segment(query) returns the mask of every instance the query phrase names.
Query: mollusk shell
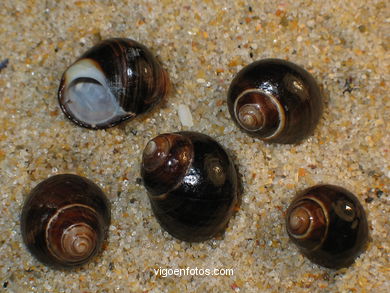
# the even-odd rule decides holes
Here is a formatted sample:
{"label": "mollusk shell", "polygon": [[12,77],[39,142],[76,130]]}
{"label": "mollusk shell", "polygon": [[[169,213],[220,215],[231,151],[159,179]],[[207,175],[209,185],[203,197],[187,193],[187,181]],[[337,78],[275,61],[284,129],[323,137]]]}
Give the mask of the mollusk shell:
{"label": "mollusk shell", "polygon": [[21,217],[21,229],[24,242],[31,253],[41,262],[57,268],[68,268],[83,265],[101,250],[110,222],[110,212],[108,200],[100,188],[88,179],[73,174],[62,174],[48,178],[36,186],[30,193],[24,204]]}
{"label": "mollusk shell", "polygon": [[286,213],[286,224],[287,232],[293,242],[298,246],[302,253],[314,262],[320,265],[331,268],[338,268],[350,265],[354,260],[363,250],[368,238],[368,226],[364,209],[356,197],[350,192],[342,187],[331,185],[317,185],[303,191],[296,196],[290,205]]}
{"label": "mollusk shell", "polygon": [[162,100],[168,94],[169,82],[168,75],[153,55],[145,46],[133,40],[116,38],[103,41],[90,49],[84,54],[63,73],[59,89],[58,97],[61,109],[70,120],[83,127],[95,129],[112,127],[125,120],[132,119],[137,115],[148,111]]}
{"label": "mollusk shell", "polygon": [[152,209],[161,226],[173,236],[181,240],[192,242],[197,242],[209,239],[225,229],[237,203],[237,173],[231,159],[221,145],[209,136],[194,132],[179,132],[162,134],[149,141],[144,151],[141,169],[141,174],[150,199]]}
{"label": "mollusk shell", "polygon": [[243,68],[234,78],[229,88],[227,101],[230,114],[234,122],[245,132],[255,137],[269,142],[286,143],[297,143],[310,134],[318,123],[322,110],[322,98],[319,87],[311,74],[302,68],[290,62],[278,59],[264,59],[253,63]]}

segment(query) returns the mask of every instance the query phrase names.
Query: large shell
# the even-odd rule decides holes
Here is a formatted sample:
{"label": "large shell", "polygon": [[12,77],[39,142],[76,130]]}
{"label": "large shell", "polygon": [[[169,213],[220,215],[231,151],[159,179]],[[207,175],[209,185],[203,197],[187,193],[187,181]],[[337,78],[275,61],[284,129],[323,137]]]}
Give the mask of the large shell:
{"label": "large shell", "polygon": [[207,240],[224,230],[232,214],[237,201],[237,173],[231,159],[221,145],[207,135],[194,132],[178,132],[159,135],[148,142],[143,154],[141,172],[145,186],[148,191],[152,208],[157,219],[163,228],[176,238],[186,241],[194,242]]}
{"label": "large shell", "polygon": [[101,250],[110,222],[110,213],[109,202],[100,188],[88,179],[73,174],[63,174],[50,177],[39,184],[31,191],[24,204],[21,217],[21,230],[24,242],[31,253],[41,262],[57,268],[68,268],[83,265]]}
{"label": "large shell", "polygon": [[95,129],[112,127],[122,121],[134,118],[138,114],[145,113],[162,100],[167,94],[169,86],[169,80],[166,72],[148,49],[134,40],[114,38],[103,41],[86,52],[63,73],[59,89],[58,97],[61,108],[67,117],[80,126]]}
{"label": "large shell", "polygon": [[310,134],[318,123],[322,110],[322,99],[319,87],[311,74],[302,68],[290,62],[278,59],[264,59],[253,63],[243,68],[232,81],[228,91],[228,108],[234,122],[244,131],[253,136],[270,142],[285,143],[297,143]]}
{"label": "large shell", "polygon": [[291,240],[299,247],[303,254],[316,263],[323,266],[331,268],[338,268],[350,265],[354,260],[362,251],[367,241],[368,235],[368,226],[364,209],[356,197],[350,192],[343,188],[332,185],[319,185],[307,189],[297,195],[292,202],[289,207],[286,214],[286,228]]}

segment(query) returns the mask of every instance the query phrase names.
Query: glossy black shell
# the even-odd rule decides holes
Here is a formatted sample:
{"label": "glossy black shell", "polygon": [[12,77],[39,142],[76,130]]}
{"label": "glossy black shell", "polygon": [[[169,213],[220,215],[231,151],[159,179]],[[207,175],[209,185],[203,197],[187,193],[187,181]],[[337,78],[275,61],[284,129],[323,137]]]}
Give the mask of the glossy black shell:
{"label": "glossy black shell", "polygon": [[[192,242],[197,242],[209,239],[225,229],[237,202],[237,174],[233,162],[222,146],[209,136],[194,132],[179,132],[170,134],[163,134],[153,140],[157,142],[160,137],[166,137],[170,142],[169,154],[163,164],[158,168],[152,171],[148,170],[148,160],[144,154],[141,170],[144,185],[148,191],[151,204],[154,213],[161,226],[172,235],[181,240]],[[180,161],[177,168],[171,166],[173,161]]]}
{"label": "glossy black shell", "polygon": [[[23,208],[21,216],[21,231],[24,242],[31,254],[44,264],[57,268],[71,268],[83,265],[92,259],[102,248],[103,243],[107,235],[110,222],[110,205],[103,191],[95,184],[91,181],[81,176],[70,174],[63,174],[53,176],[39,183],[30,193],[26,199]],[[68,227],[73,227],[80,223],[90,226],[92,235],[93,247],[88,255],[80,257],[69,256],[65,252],[61,250],[61,238]],[[47,228],[49,224],[51,228]]]}
{"label": "glossy black shell", "polygon": [[[286,228],[291,240],[297,245],[303,254],[315,263],[328,268],[339,268],[349,266],[364,249],[368,239],[368,226],[364,209],[356,197],[350,192],[342,187],[331,185],[318,185],[309,188],[303,191],[296,196],[288,208],[286,215]],[[292,228],[291,219],[293,211],[301,207],[311,213],[311,229],[304,235],[297,236],[296,231]]]}
{"label": "glossy black shell", "polygon": [[[149,50],[143,45],[131,39],[119,38],[115,38],[102,41],[87,51],[63,73],[58,93],[58,99],[60,106],[66,117],[78,125],[86,128],[97,129],[112,127],[126,120],[132,119],[138,115],[149,111],[163,99],[168,94],[170,81],[167,73]],[[97,98],[91,97],[88,102],[91,106],[83,105],[78,111],[72,110],[75,103],[70,97],[70,89],[77,88],[77,85],[101,85],[111,97],[105,106],[99,106]],[[92,115],[97,115],[101,121],[88,121]],[[85,86],[86,90],[92,87]],[[84,104],[80,102],[75,104]]]}
{"label": "glossy black shell", "polygon": [[[284,60],[276,59],[264,59],[250,64],[237,73],[229,88],[227,96],[227,101],[230,114],[233,120],[240,129],[252,136],[269,142],[282,143],[297,143],[312,133],[321,116],[322,110],[322,97],[319,87],[311,74],[296,64]],[[243,106],[249,104],[257,105],[260,110],[261,109],[263,125],[250,129],[239,119],[239,112]]]}

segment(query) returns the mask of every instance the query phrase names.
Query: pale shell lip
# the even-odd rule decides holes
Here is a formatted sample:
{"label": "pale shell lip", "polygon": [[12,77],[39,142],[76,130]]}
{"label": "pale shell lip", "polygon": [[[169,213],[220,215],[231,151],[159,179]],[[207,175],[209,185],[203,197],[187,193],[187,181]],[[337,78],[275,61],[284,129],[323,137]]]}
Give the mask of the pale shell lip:
{"label": "pale shell lip", "polygon": [[58,99],[61,109],[67,118],[79,126],[91,129],[106,129],[121,123],[126,120],[131,120],[139,115],[149,112],[168,95],[170,84],[168,73],[149,49],[142,44],[134,40],[126,38],[111,38],[102,41],[92,47],[79,57],[63,74],[58,91]]}
{"label": "pale shell lip", "polygon": [[[62,79],[58,97],[62,110],[70,120],[83,127],[95,129],[111,127],[123,121],[134,117],[135,113],[124,111],[114,94],[115,89],[108,81],[104,73],[98,63],[92,59],[88,58],[82,58],[70,66],[65,72]],[[101,95],[99,100],[91,98],[87,95],[82,102],[75,103],[74,97],[77,97],[77,91],[83,90],[83,87]],[[79,81],[75,86],[71,83]],[[90,82],[85,81],[89,78]],[[73,100],[70,96],[73,95]],[[94,100],[97,100],[96,104]]]}
{"label": "pale shell lip", "polygon": [[[253,92],[261,94],[267,96],[271,101],[277,108],[279,120],[280,122],[277,129],[276,128],[275,132],[270,135],[261,139],[268,140],[277,137],[283,130],[285,126],[286,118],[285,112],[283,107],[280,102],[275,96],[271,94],[256,88],[251,88],[253,89],[248,89],[242,92],[237,98],[234,103],[233,110],[234,108],[234,113],[235,117],[238,117],[237,109],[237,105],[240,99],[244,96],[249,93],[253,93]],[[240,126],[244,129],[249,132],[255,132],[261,130],[262,126],[261,126],[256,129],[250,129],[243,125],[239,119],[236,119]]]}

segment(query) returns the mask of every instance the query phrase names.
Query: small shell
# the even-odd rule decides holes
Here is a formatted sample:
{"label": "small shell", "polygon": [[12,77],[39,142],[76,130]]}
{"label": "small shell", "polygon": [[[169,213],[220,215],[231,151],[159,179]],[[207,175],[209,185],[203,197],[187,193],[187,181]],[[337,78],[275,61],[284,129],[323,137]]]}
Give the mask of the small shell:
{"label": "small shell", "polygon": [[58,92],[58,99],[62,110],[70,120],[83,127],[95,129],[112,127],[125,120],[132,119],[137,115],[148,111],[157,104],[168,94],[169,80],[166,72],[148,49],[134,40],[117,38],[105,40],[92,48],[84,54],[64,72]]}
{"label": "small shell", "polygon": [[88,179],[73,174],[62,174],[48,178],[36,186],[29,195],[24,204],[21,217],[21,230],[24,242],[31,253],[41,262],[57,268],[68,268],[83,265],[101,250],[110,222],[110,212],[108,200],[100,188]]}
{"label": "small shell", "polygon": [[192,127],[193,125],[193,120],[191,112],[188,106],[180,104],[178,107],[178,113],[180,121],[182,125],[188,127]]}
{"label": "small shell", "polygon": [[322,99],[319,87],[312,76],[302,68],[290,62],[277,59],[266,59],[249,64],[239,72],[231,83],[228,93],[228,108],[234,122],[245,132],[257,138],[271,142],[284,143],[297,143],[310,134],[318,123],[322,110]]}
{"label": "small shell", "polygon": [[353,194],[343,188],[332,185],[318,185],[305,190],[297,195],[292,202],[289,207],[286,214],[286,228],[291,240],[299,247],[302,253],[314,262],[320,265],[331,268],[338,268],[350,265],[354,260],[363,250],[367,241],[368,235],[368,227],[365,212],[358,200]]}
{"label": "small shell", "polygon": [[186,241],[194,242],[203,241],[211,238],[218,233],[224,230],[232,214],[237,202],[237,173],[230,158],[221,145],[208,136],[194,132],[178,132],[160,135],[149,141],[143,153],[141,172],[145,186],[148,191],[151,204],[154,214],[163,228],[176,238]]}

